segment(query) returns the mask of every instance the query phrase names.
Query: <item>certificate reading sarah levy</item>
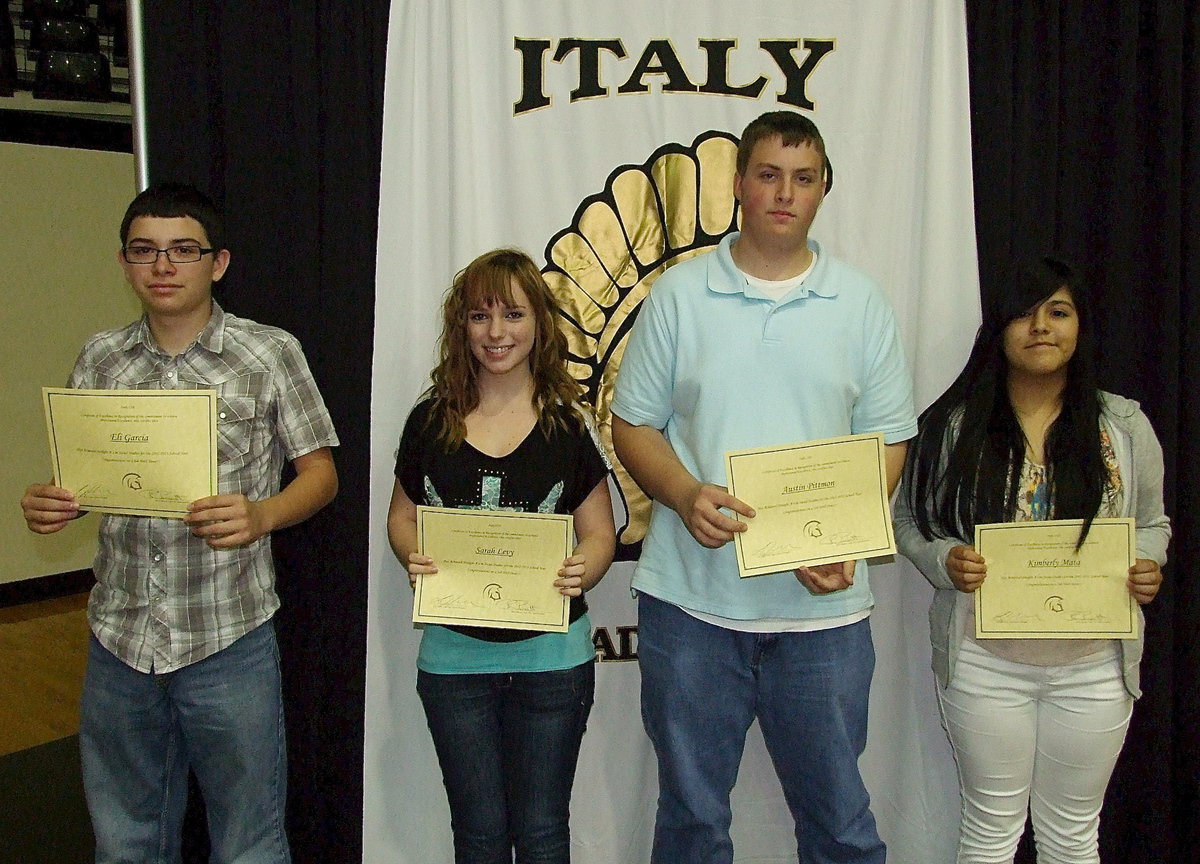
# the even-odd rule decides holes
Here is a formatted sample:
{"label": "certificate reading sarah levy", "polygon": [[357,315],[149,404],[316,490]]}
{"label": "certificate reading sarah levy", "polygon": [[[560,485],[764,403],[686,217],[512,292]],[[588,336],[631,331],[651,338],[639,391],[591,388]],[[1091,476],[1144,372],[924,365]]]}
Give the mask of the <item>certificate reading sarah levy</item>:
{"label": "certificate reading sarah levy", "polygon": [[1094,519],[1083,547],[1076,551],[1082,520],[1062,520],[976,525],[975,548],[986,561],[987,576],[976,593],[975,612],[976,638],[1088,639],[1105,638],[1136,639],[1138,634],[1137,606],[1127,587],[1128,569],[1136,559],[1135,524],[1132,518]]}
{"label": "certificate reading sarah levy", "polygon": [[183,518],[191,501],[217,494],[217,398],[214,390],[87,390],[43,387],[43,399],[55,484],[73,491],[82,509],[112,514]]}
{"label": "certificate reading sarah levy", "polygon": [[757,515],[748,521],[747,531],[734,535],[739,575],[746,577],[847,560],[895,554],[895,547],[889,508],[882,433],[839,437],[788,445],[727,452],[725,456],[730,493],[755,509]]}
{"label": "certificate reading sarah levy", "polygon": [[568,514],[550,514],[429,507],[417,506],[417,539],[420,552],[432,558],[439,572],[416,579],[413,622],[566,632],[569,624],[569,599],[553,585],[564,559],[572,553],[573,517]]}

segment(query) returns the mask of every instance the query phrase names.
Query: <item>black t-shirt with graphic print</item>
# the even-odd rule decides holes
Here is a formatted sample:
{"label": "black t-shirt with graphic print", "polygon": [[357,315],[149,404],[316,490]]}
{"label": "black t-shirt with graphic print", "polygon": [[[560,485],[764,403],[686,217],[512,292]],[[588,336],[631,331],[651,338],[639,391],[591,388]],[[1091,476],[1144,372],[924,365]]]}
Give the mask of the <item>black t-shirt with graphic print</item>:
{"label": "black t-shirt with graphic print", "polygon": [[[590,434],[565,407],[568,430],[555,427],[547,437],[537,425],[511,453],[498,458],[482,453],[466,442],[449,453],[437,436],[440,425],[432,399],[425,398],[414,407],[406,423],[397,454],[395,475],[413,504],[443,507],[567,514],[573,512],[607,474],[607,468]],[[484,641],[503,642],[517,641],[541,634],[536,631],[454,625],[450,629]],[[588,608],[582,596],[571,599],[569,618],[574,623]]]}

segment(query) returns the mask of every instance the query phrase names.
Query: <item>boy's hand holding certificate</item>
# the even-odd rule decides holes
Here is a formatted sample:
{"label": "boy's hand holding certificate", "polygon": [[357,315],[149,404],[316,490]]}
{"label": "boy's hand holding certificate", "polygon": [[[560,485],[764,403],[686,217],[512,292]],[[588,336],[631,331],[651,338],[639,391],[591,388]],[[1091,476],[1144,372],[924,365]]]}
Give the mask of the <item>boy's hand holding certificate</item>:
{"label": "boy's hand holding certificate", "polygon": [[1138,638],[1136,602],[1128,590],[1129,569],[1136,559],[1134,520],[1129,518],[1097,519],[1092,522],[1086,541],[1077,553],[1075,549],[1082,523],[1077,519],[976,525],[975,549],[986,560],[987,576],[976,592],[975,610],[976,638]]}
{"label": "boy's hand holding certificate", "polygon": [[546,514],[417,506],[418,549],[433,559],[439,572],[416,579],[413,622],[566,632],[569,625],[569,600],[554,584],[564,560],[572,554],[573,518],[570,514]]}
{"label": "boy's hand holding certificate", "polygon": [[217,494],[217,463],[216,394],[214,390],[86,390],[43,387],[43,399],[55,484],[73,491],[81,509],[107,513],[183,519],[190,502]]}
{"label": "boy's hand holding certificate", "polygon": [[725,457],[730,493],[753,507],[757,515],[747,523],[747,531],[734,535],[739,572],[744,577],[790,570],[800,567],[893,554],[895,550],[889,507],[882,434],[848,436],[783,446],[728,452]]}

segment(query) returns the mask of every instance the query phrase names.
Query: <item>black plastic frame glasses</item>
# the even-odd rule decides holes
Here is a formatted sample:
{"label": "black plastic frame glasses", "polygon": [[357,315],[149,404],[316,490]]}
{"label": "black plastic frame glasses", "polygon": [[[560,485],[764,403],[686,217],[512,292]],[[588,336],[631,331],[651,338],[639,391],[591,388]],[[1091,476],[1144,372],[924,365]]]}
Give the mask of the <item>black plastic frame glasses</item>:
{"label": "black plastic frame glasses", "polygon": [[195,244],[180,244],[161,249],[140,245],[123,247],[121,251],[123,259],[129,264],[140,265],[151,265],[157,262],[159,255],[165,254],[170,262],[174,264],[194,263],[200,260],[206,254],[214,252],[216,248],[205,248]]}

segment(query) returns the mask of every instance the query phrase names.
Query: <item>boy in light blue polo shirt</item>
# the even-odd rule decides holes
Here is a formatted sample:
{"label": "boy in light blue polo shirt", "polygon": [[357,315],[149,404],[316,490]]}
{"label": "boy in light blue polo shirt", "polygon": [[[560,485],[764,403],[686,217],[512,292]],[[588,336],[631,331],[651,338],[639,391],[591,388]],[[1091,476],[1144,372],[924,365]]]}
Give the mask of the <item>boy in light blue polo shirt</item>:
{"label": "boy in light blue polo shirt", "polygon": [[795,822],[800,860],[884,864],[885,854],[857,765],[866,741],[867,702],[875,658],[867,619],[873,604],[864,561],[848,561],[741,580],[729,540],[746,526],[722,513],[721,507],[752,518],[754,510],[726,492],[724,452],[859,433],[883,432],[890,492],[900,477],[907,440],[917,432],[911,381],[891,307],[870,279],[825,252],[807,233],[833,180],[823,141],[815,125],[797,112],[779,111],[761,115],[746,128],[739,147],[733,189],[742,209],[742,232],[726,237],[715,251],[674,266],[657,281],[639,313],[619,374],[613,404],[613,438],[617,456],[653,501],[652,519],[632,585],[639,593],[639,645],[644,723],[658,755],[660,792],[652,862],[732,862],[729,794],[738,773],[747,729],[757,716]]}

